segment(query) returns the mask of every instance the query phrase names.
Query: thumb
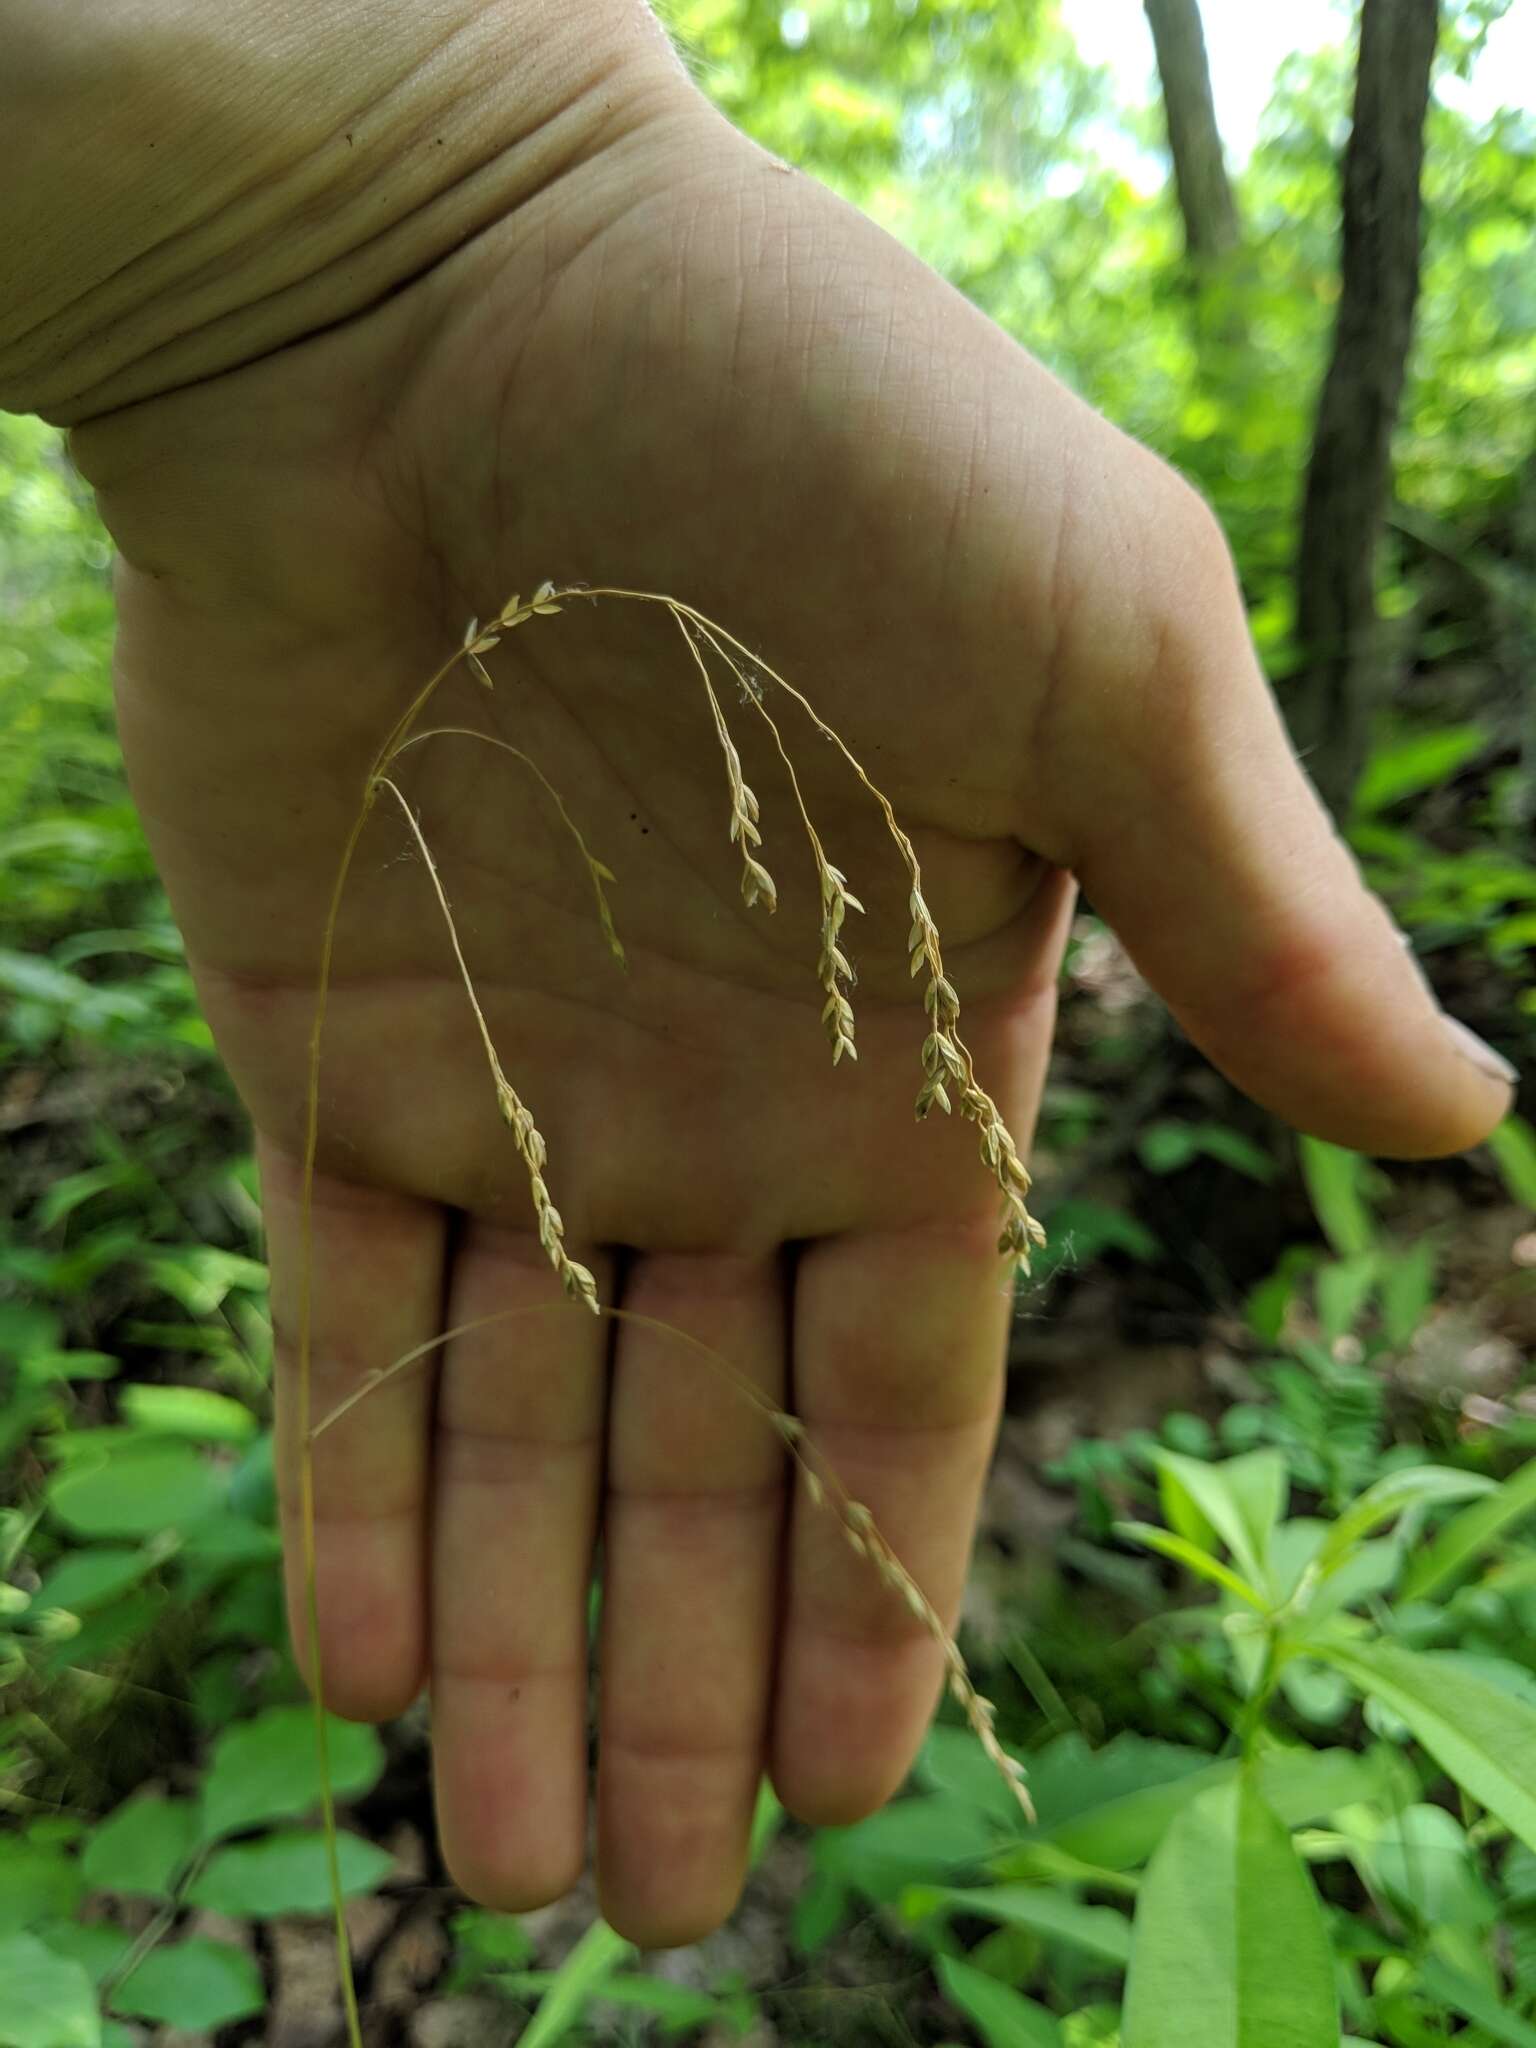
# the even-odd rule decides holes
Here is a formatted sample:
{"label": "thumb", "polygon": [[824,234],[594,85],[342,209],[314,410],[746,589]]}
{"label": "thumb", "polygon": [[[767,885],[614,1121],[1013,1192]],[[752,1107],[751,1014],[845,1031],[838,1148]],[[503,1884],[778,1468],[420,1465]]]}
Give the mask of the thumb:
{"label": "thumb", "polygon": [[1225,539],[1202,501],[1163,472],[1152,495],[1160,510],[1138,554],[1140,589],[1120,583],[1095,603],[1087,590],[1068,615],[1038,754],[1056,796],[1053,825],[1088,896],[1196,1044],[1242,1090],[1298,1127],[1359,1151],[1410,1158],[1447,1154],[1481,1141],[1511,1108],[1515,1070],[1441,1010],[1381,902],[1368,891],[1296,760],[1252,647]]}

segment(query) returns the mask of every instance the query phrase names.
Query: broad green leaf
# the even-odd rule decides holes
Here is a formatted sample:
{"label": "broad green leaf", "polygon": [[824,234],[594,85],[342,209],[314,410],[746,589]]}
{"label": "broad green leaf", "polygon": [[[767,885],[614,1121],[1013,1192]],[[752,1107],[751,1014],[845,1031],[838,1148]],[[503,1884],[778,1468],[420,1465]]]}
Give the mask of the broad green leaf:
{"label": "broad green leaf", "polygon": [[917,1920],[936,1914],[963,1913],[1027,1929],[1049,1942],[1060,1942],[1111,1964],[1124,1965],[1130,1951],[1131,1928],[1124,1916],[1112,1908],[1087,1905],[1063,1892],[1023,1884],[966,1888],[913,1886],[901,1898],[901,1910],[908,1919]]}
{"label": "broad green leaf", "polygon": [[88,1547],[70,1551],[45,1575],[33,1605],[37,1610],[60,1608],[77,1613],[86,1612],[123,1593],[154,1569],[160,1554],[152,1548]]}
{"label": "broad green leaf", "polygon": [[1154,1857],[1140,1892],[1126,1986],[1123,2035],[1125,2048],[1322,2048],[1336,2041],[1339,2029],[1333,1961],[1318,1899],[1283,1825],[1263,1799],[1251,1774],[1241,1773],[1197,1798],[1175,1820]]}
{"label": "broad green leaf", "polygon": [[957,1958],[942,1954],[936,1961],[936,1975],[947,1998],[968,2018],[988,2048],[1061,2048],[1062,2037],[1058,2020],[1048,2009],[986,1973]]}
{"label": "broad green leaf", "polygon": [[1514,1660],[1489,1653],[1459,1650],[1444,1650],[1435,1653],[1442,1667],[1485,1682],[1529,1705],[1536,1706],[1536,1671]]}
{"label": "broad green leaf", "polygon": [[582,1935],[552,1978],[530,2024],[519,2037],[519,2048],[548,2048],[566,2037],[580,2020],[588,2004],[621,1966],[638,1952],[601,1919]]}
{"label": "broad green leaf", "polygon": [[[332,1904],[324,1833],[288,1830],[268,1834],[253,1842],[231,1845],[216,1852],[186,1891],[189,1903],[239,1918],[325,1912]],[[343,1893],[349,1897],[372,1890],[391,1868],[391,1856],[373,1843],[347,1831],[337,1831],[336,1846]]]}
{"label": "broad green leaf", "polygon": [[1450,1926],[1488,1927],[1497,1915],[1497,1904],[1476,1870],[1463,1828],[1451,1814],[1437,1806],[1416,1803],[1386,1817],[1361,1853],[1377,1888],[1410,1909],[1420,1924],[1429,1929]]}
{"label": "broad green leaf", "polygon": [[[1229,1782],[1243,1767],[1235,1760],[1209,1764],[1178,1778],[1140,1788],[1067,1820],[1050,1831],[1046,1840],[1065,1852],[1106,1870],[1125,1871],[1138,1867],[1151,1856],[1177,1814],[1199,1796]],[[1381,1795],[1381,1775],[1374,1761],[1347,1749],[1267,1749],[1251,1764],[1262,1796],[1289,1828],[1320,1820],[1339,1808]],[[1003,1876],[1022,1875],[1025,1851],[1008,1851],[992,1860],[991,1867]]]}
{"label": "broad green leaf", "polygon": [[[1205,1768],[1125,1794],[1066,1821],[1050,1831],[1048,1840],[1064,1851],[1095,1865],[1119,1871],[1135,1869],[1147,1860],[1176,1814],[1207,1786],[1220,1781],[1237,1767],[1233,1764],[1208,1764]],[[1017,1874],[1013,1858],[1005,1854],[993,1864],[1002,1876]]]}
{"label": "broad green leaf", "polygon": [[981,1862],[999,1844],[1001,1829],[984,1813],[942,1796],[902,1799],[849,1828],[820,1830],[815,1840],[813,1853],[817,1870],[877,1901],[893,1898],[907,1883],[953,1879]]}
{"label": "broad green leaf", "polygon": [[1178,1467],[1169,1462],[1159,1461],[1157,1468],[1160,1506],[1172,1532],[1194,1548],[1215,1556],[1219,1550],[1222,1538],[1190,1489],[1184,1485]]}
{"label": "broad green leaf", "polygon": [[1277,1588],[1284,1601],[1291,1599],[1306,1576],[1305,1606],[1311,1619],[1355,1605],[1387,1590],[1396,1580],[1403,1564],[1402,1549],[1394,1539],[1363,1538],[1321,1580],[1316,1562],[1335,1525],[1316,1517],[1292,1517],[1277,1530],[1272,1558]]}
{"label": "broad green leaf", "polygon": [[1414,1505],[1465,1500],[1495,1492],[1495,1483],[1485,1476],[1434,1465],[1401,1468],[1379,1478],[1345,1508],[1330,1525],[1314,1557],[1312,1569],[1316,1577],[1327,1577],[1344,1562],[1353,1549],[1377,1527],[1396,1518]]}
{"label": "broad green leaf", "polygon": [[914,1767],[914,1777],[925,1791],[936,1792],[984,1813],[1009,1832],[1017,1832],[1021,1816],[1017,1800],[968,1728],[934,1725],[930,1730]]}
{"label": "broad green leaf", "polygon": [[535,1941],[517,1916],[479,1908],[467,1908],[452,1915],[448,1923],[454,1946],[454,1960],[449,1979],[441,1988],[450,1992],[472,1985],[491,1972],[524,1966],[535,1952]]}
{"label": "broad green leaf", "polygon": [[233,1567],[246,1564],[263,1564],[276,1560],[281,1555],[281,1542],[276,1530],[241,1514],[219,1511],[187,1526],[181,1532],[181,1560],[185,1571],[214,1577]]}
{"label": "broad green leaf", "polygon": [[99,1985],[108,1972],[122,1963],[134,1945],[134,1937],[126,1928],[102,1922],[83,1923],[75,1920],[47,1920],[33,1930],[46,1947],[64,1958],[79,1963],[94,1983]]}
{"label": "broad green leaf", "polygon": [[1487,1496],[1453,1517],[1409,1563],[1401,1588],[1403,1600],[1430,1600],[1436,1596],[1519,1520],[1536,1512],[1536,1457],[1532,1458]]}
{"label": "broad green leaf", "polygon": [[1469,2020],[1509,2048],[1536,2048],[1536,2025],[1509,2010],[1487,1987],[1452,1967],[1440,1958],[1432,1955],[1425,1958],[1420,1968],[1420,1983],[1429,1995]]}
{"label": "broad green leaf", "polygon": [[101,2023],[91,1979],[79,1962],[56,1954],[33,1935],[18,1932],[0,1940],[0,2048],[101,2048]]}
{"label": "broad green leaf", "polygon": [[1332,1726],[1346,1717],[1354,1700],[1354,1693],[1347,1680],[1337,1671],[1301,1657],[1290,1657],[1279,1672],[1279,1692],[1304,1722]]}
{"label": "broad green leaf", "polygon": [[51,1479],[47,1490],[50,1508],[57,1519],[78,1534],[95,1537],[131,1537],[149,1535],[207,1515],[220,1498],[221,1482],[212,1465],[190,1444],[145,1442],[117,1448],[100,1462],[77,1463]]}
{"label": "broad green leaf", "polygon": [[1422,732],[1374,749],[1353,794],[1357,816],[1366,818],[1402,800],[1443,783],[1489,745],[1489,733],[1478,723],[1464,723]]}
{"label": "broad green leaf", "polygon": [[1190,1502],[1226,1545],[1243,1576],[1256,1588],[1265,1589],[1269,1579],[1268,1563],[1270,1539],[1284,1506],[1288,1483],[1284,1455],[1276,1449],[1262,1449],[1211,1464],[1164,1448],[1155,1453],[1165,1514],[1174,1528],[1185,1535],[1169,1506],[1181,1497]]}
{"label": "broad green leaf", "polygon": [[1300,1747],[1263,1750],[1249,1765],[1263,1801],[1288,1829],[1323,1819],[1338,1809],[1384,1796],[1383,1772],[1376,1758],[1343,1748],[1320,1750]]}
{"label": "broad green leaf", "polygon": [[1364,1195],[1368,1164],[1357,1154],[1312,1137],[1303,1136],[1298,1139],[1298,1155],[1307,1190],[1320,1225],[1334,1251],[1341,1257],[1357,1256],[1375,1249],[1376,1228]]}
{"label": "broad green leaf", "polygon": [[239,1445],[250,1441],[259,1429],[258,1419],[246,1405],[211,1389],[182,1385],[133,1384],[123,1387],[119,1405],[124,1420],[137,1429],[204,1442]]}
{"label": "broad green leaf", "polygon": [[262,2011],[265,1999],[260,1972],[250,1955],[228,1944],[197,1936],[153,1949],[116,1988],[108,2001],[113,2011],[122,2016],[163,2022],[188,2031],[209,2030]]}
{"label": "broad green leaf", "polygon": [[1206,1751],[1125,1732],[1093,1750],[1079,1733],[1072,1731],[1059,1736],[1030,1756],[1030,1786],[1043,1828],[1049,1832],[1081,1816],[1088,1816],[1114,1801],[1179,1780],[1208,1767],[1211,1759]]}
{"label": "broad green leaf", "polygon": [[1115,1522],[1113,1532],[1122,1539],[1153,1550],[1183,1565],[1194,1574],[1220,1586],[1229,1593],[1261,1612],[1267,1612],[1266,1602],[1254,1588],[1222,1561],[1183,1537],[1150,1524],[1135,1522]]}
{"label": "broad green leaf", "polygon": [[70,1914],[85,1889],[75,1860],[56,1844],[11,1838],[0,1849],[0,1936],[27,1929],[48,1918]]}
{"label": "broad green leaf", "polygon": [[1405,1651],[1389,1643],[1336,1642],[1321,1637],[1308,1645],[1311,1653],[1337,1666],[1355,1685],[1394,1713],[1449,1776],[1531,1847],[1536,1848],[1536,1709],[1485,1679],[1468,1675],[1445,1653]]}
{"label": "broad green leaf", "polygon": [[91,1887],[132,1896],[169,1897],[175,1874],[190,1854],[196,1839],[196,1811],[192,1802],[151,1794],[136,1795],[113,1812],[90,1836],[81,1860],[82,1875]]}
{"label": "broad green leaf", "polygon": [[[262,1823],[301,1815],[319,1802],[321,1787],[313,1710],[307,1705],[271,1708],[224,1731],[216,1742],[204,1781],[199,1836],[205,1842]],[[371,1789],[383,1769],[384,1753],[375,1729],[326,1716],[327,1743],[332,1791],[338,1799],[355,1797]]]}
{"label": "broad green leaf", "polygon": [[1490,1136],[1487,1143],[1506,1187],[1513,1198],[1529,1208],[1536,1208],[1536,1132],[1526,1120],[1511,1114]]}

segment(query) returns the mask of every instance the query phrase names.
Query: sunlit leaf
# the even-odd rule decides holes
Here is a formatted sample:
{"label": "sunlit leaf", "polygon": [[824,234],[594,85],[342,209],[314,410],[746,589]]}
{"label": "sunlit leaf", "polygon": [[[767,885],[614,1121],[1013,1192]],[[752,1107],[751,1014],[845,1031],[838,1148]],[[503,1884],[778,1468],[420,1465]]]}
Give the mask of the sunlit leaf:
{"label": "sunlit leaf", "polygon": [[[206,1842],[260,1823],[301,1815],[319,1802],[321,1788],[314,1717],[310,1706],[274,1707],[224,1730],[215,1744],[202,1789],[199,1837]],[[370,1790],[383,1769],[384,1751],[374,1728],[327,1716],[326,1732],[330,1780],[336,1798],[351,1798]]]}
{"label": "sunlit leaf", "polygon": [[169,1895],[174,1877],[190,1853],[196,1838],[196,1811],[191,1801],[139,1794],[123,1804],[93,1831],[82,1856],[82,1873],[91,1887],[136,1896],[161,1897]]}
{"label": "sunlit leaf", "polygon": [[1489,735],[1481,725],[1469,723],[1418,733],[1374,751],[1355,789],[1355,811],[1366,818],[1404,799],[1445,782],[1489,744]]}
{"label": "sunlit leaf", "polygon": [[118,1986],[110,1998],[111,2010],[123,2016],[165,2022],[185,2031],[210,2030],[261,2011],[266,2001],[260,1972],[251,1956],[229,1944],[200,1937],[193,1937],[155,1947]]}
{"label": "sunlit leaf", "polygon": [[1149,1524],[1134,1522],[1116,1522],[1113,1531],[1124,1540],[1149,1548],[1183,1565],[1194,1574],[1218,1585],[1246,1604],[1262,1612],[1266,1610],[1265,1600],[1249,1583],[1220,1560],[1183,1537]]}
{"label": "sunlit leaf", "polygon": [[1244,1578],[1253,1588],[1264,1589],[1269,1582],[1269,1542],[1284,1505],[1289,1480],[1283,1455],[1265,1448],[1212,1464],[1169,1450],[1159,1449],[1155,1455],[1165,1514],[1178,1530],[1176,1515],[1182,1501],[1187,1501],[1224,1542]]}
{"label": "sunlit leaf", "polygon": [[123,1387],[119,1404],[123,1420],[143,1431],[220,1444],[245,1444],[258,1432],[258,1419],[245,1404],[208,1388],[182,1385],[133,1384]]}
{"label": "sunlit leaf", "polygon": [[1319,2048],[1338,2039],[1338,2018],[1333,1961],[1317,1896],[1284,1827],[1263,1799],[1251,1774],[1244,1772],[1195,1799],[1174,1821],[1152,1861],[1139,1896],[1125,1995],[1124,2048]]}
{"label": "sunlit leaf", "polygon": [[92,1982],[80,1962],[57,1955],[31,1934],[16,1933],[0,1941],[0,2048],[101,2048],[101,2024]]}
{"label": "sunlit leaf", "polygon": [[[238,1918],[325,1912],[332,1902],[324,1833],[287,1830],[270,1833],[253,1842],[231,1845],[215,1852],[187,1890],[188,1902]],[[368,1891],[381,1882],[393,1863],[389,1854],[375,1844],[342,1829],[337,1833],[336,1846],[342,1892],[348,1897]]]}
{"label": "sunlit leaf", "polygon": [[171,1442],[143,1442],[117,1448],[98,1462],[76,1463],[50,1480],[47,1497],[52,1514],[69,1529],[86,1536],[123,1537],[153,1534],[207,1514],[218,1502],[222,1483],[213,1466],[190,1445]]}
{"label": "sunlit leaf", "polygon": [[1448,1775],[1531,1847],[1536,1848],[1536,1709],[1500,1687],[1460,1669],[1449,1653],[1411,1652],[1389,1643],[1344,1642],[1320,1636],[1308,1646],[1397,1716]]}

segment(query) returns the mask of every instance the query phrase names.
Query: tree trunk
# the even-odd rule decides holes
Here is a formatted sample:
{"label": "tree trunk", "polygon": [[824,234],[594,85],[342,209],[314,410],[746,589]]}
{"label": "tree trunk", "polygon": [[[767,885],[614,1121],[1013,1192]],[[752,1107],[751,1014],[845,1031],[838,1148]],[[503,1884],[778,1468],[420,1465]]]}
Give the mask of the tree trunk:
{"label": "tree trunk", "polygon": [[1196,268],[1208,267],[1237,246],[1240,238],[1239,218],[1225,163],[1215,113],[1198,0],[1143,0],[1153,37],[1187,253]]}
{"label": "tree trunk", "polygon": [[1438,23],[1438,0],[1363,0],[1353,122],[1343,164],[1342,283],[1332,355],[1322,390],[1305,488],[1297,578],[1298,626],[1302,674],[1292,705],[1294,731],[1324,798],[1343,821],[1367,750],[1379,659],[1374,565],[1390,485],[1391,449],[1412,333],[1420,263],[1420,187],[1424,124]]}

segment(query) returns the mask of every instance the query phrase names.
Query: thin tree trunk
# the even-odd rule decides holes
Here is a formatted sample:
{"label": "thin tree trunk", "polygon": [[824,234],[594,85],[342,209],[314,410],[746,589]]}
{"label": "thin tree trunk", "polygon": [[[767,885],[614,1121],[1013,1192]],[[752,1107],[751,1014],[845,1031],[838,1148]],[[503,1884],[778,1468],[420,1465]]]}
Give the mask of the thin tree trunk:
{"label": "thin tree trunk", "polygon": [[1379,660],[1374,566],[1391,480],[1391,450],[1412,334],[1420,264],[1420,186],[1430,75],[1438,28],[1438,0],[1363,0],[1353,122],[1343,164],[1342,285],[1332,355],[1321,393],[1304,497],[1297,577],[1298,631],[1303,671],[1292,705],[1294,730],[1325,799],[1342,820],[1366,754]]}
{"label": "thin tree trunk", "polygon": [[1198,0],[1143,0],[1153,37],[1187,253],[1196,268],[1211,265],[1237,246],[1240,239],[1239,215],[1227,173],[1215,112]]}

